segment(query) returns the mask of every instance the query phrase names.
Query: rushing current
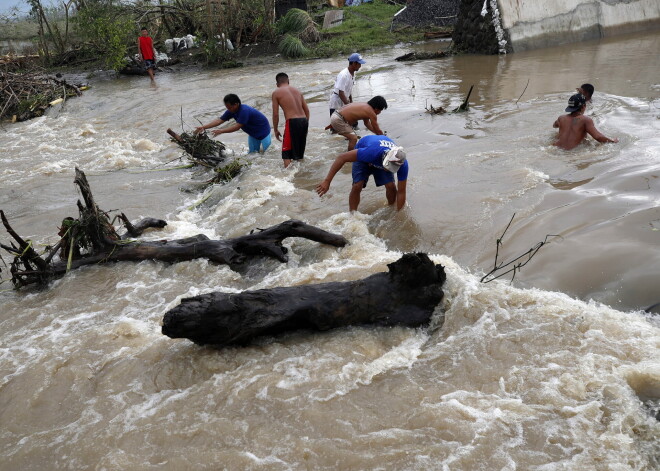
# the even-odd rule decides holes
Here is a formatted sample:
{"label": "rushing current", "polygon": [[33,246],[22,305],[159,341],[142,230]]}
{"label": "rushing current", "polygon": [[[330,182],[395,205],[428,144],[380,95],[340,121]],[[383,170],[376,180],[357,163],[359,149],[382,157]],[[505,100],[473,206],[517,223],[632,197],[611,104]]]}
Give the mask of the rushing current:
{"label": "rushing current", "polygon": [[[351,244],[339,249],[303,239],[288,238],[289,262],[255,258],[239,272],[201,259],[173,264],[148,261],[91,266],[75,270],[41,290],[13,291],[8,281],[0,285],[0,470],[652,470],[660,467],[660,317],[642,310],[660,300],[660,36],[655,32],[501,56],[468,55],[408,63],[393,60],[413,47],[440,48],[440,42],[367,52],[354,89],[355,102],[383,95],[390,106],[378,117],[383,130],[407,151],[410,167],[407,205],[400,213],[387,206],[384,191],[371,183],[363,192],[359,212],[349,213],[350,168],[345,166],[322,199],[314,191],[347,141],[324,130],[329,121],[327,100],[336,74],[347,65],[346,58],[258,64],[232,70],[160,72],[152,88],[147,77],[93,78],[85,94],[51,109],[45,117],[0,127],[0,203],[14,229],[40,249],[56,242],[61,219],[77,215],[74,168],[85,171],[99,207],[124,212],[133,222],[146,216],[167,219],[166,229],[147,233],[145,239],[175,239],[202,233],[213,239],[232,238],[294,218],[347,237]],[[259,340],[245,347],[216,349],[161,335],[162,315],[185,297],[215,291],[227,292],[359,279],[387,269],[386,265],[410,250],[424,252],[447,269],[445,297],[427,328],[350,327],[322,333],[298,332]],[[271,94],[280,70],[303,92],[312,110],[306,158],[284,170],[278,141],[264,154],[247,155],[247,136],[241,132],[221,135],[223,143],[252,165],[229,183],[200,192],[184,191],[198,176],[165,130],[188,131],[224,112],[223,95],[233,93],[271,118]],[[552,122],[563,113],[568,99],[584,81],[597,88],[587,112],[601,132],[621,142],[602,145],[591,140],[568,152],[554,147]],[[498,262],[510,260],[547,240],[530,262],[515,273],[486,284],[479,281]],[[473,84],[469,112],[431,115],[424,108],[458,107]],[[0,243],[8,244],[11,236],[2,228]]]}

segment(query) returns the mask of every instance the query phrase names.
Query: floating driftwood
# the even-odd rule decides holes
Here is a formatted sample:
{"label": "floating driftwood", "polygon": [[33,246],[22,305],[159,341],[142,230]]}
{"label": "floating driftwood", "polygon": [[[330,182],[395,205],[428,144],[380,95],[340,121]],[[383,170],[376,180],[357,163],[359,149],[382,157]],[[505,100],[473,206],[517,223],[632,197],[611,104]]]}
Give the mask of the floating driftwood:
{"label": "floating driftwood", "polygon": [[172,338],[187,338],[198,344],[209,344],[220,346],[243,344],[259,336],[272,335],[299,329],[326,330],[343,326],[364,324],[418,326],[428,323],[436,307],[443,298],[442,286],[446,278],[443,266],[434,264],[425,253],[410,253],[402,256],[398,261],[388,264],[389,272],[375,274],[361,280],[346,282],[337,282],[249,291],[237,294],[216,292],[182,299],[181,304],[166,313],[163,320],[162,333]]}
{"label": "floating driftwood", "polygon": [[206,133],[196,135],[192,134],[184,133],[180,135],[168,128],[167,132],[180,147],[189,154],[189,160],[195,165],[199,165],[212,168],[214,173],[212,177],[201,184],[200,187],[203,188],[212,184],[221,183],[229,181],[241,173],[244,168],[250,165],[250,163],[240,158],[235,158],[230,162],[223,165],[223,163],[227,157],[226,146],[221,142],[210,139]]}
{"label": "floating driftwood", "polygon": [[443,114],[447,112],[441,105],[437,108],[432,105],[433,104],[429,105],[427,104],[425,107],[426,111],[431,114]]}
{"label": "floating driftwood", "polygon": [[453,110],[451,111],[454,113],[459,112],[468,111],[469,107],[469,99],[473,89],[474,85],[472,85],[469,90],[466,96],[466,97],[461,105]]}
{"label": "floating driftwood", "polygon": [[[451,113],[463,112],[469,110],[469,99],[473,89],[474,85],[472,85],[469,90],[464,100],[461,105],[453,109]],[[426,112],[430,114],[444,114],[448,112],[441,106],[436,108],[432,104],[428,106],[428,100],[425,106]]]}
{"label": "floating driftwood", "polygon": [[438,51],[434,52],[410,52],[394,59],[397,61],[407,61],[422,60],[444,58],[452,55],[444,51]]}
{"label": "floating driftwood", "polygon": [[[62,222],[59,234],[62,239],[53,247],[47,247],[44,254],[38,254],[31,241],[23,239],[14,231],[4,213],[0,211],[3,226],[14,240],[10,245],[0,244],[0,248],[10,253],[14,258],[10,266],[11,280],[16,288],[36,284],[43,284],[54,278],[62,276],[70,270],[86,265],[120,261],[155,260],[169,262],[177,262],[199,258],[206,258],[217,263],[234,265],[245,262],[248,258],[262,256],[274,258],[283,262],[287,261],[287,249],[281,242],[288,237],[303,237],[314,241],[339,247],[346,245],[347,241],[343,236],[331,233],[296,220],[291,220],[246,236],[223,240],[211,240],[202,234],[184,239],[172,240],[146,241],[126,240],[128,236],[137,237],[148,228],[163,228],[167,223],[163,220],[148,218],[135,225],[131,224],[123,213],[116,217],[124,222],[127,229],[126,236],[119,236],[108,214],[97,206],[84,173],[77,168],[75,182],[81,193],[85,204],[78,201],[79,219],[67,218]],[[53,259],[59,252],[59,260]]]}
{"label": "floating driftwood", "polygon": [[180,135],[168,127],[166,132],[171,136],[173,141],[177,143],[183,150],[189,154],[191,160],[199,164],[211,167],[216,167],[226,159],[227,155],[226,147],[222,142],[213,140],[205,133],[198,134],[184,133]]}

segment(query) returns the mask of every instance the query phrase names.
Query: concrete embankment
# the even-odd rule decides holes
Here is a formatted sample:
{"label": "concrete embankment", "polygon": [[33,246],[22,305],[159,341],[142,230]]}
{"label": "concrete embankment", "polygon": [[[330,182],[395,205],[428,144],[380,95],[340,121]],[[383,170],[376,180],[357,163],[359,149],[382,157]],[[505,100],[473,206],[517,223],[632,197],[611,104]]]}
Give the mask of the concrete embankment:
{"label": "concrete embankment", "polygon": [[580,2],[573,0],[547,0],[542,2],[527,0],[462,0],[459,16],[455,26],[454,41],[458,48],[469,52],[490,53],[516,52],[531,49],[570,43],[631,32],[660,28],[660,0],[587,0]]}

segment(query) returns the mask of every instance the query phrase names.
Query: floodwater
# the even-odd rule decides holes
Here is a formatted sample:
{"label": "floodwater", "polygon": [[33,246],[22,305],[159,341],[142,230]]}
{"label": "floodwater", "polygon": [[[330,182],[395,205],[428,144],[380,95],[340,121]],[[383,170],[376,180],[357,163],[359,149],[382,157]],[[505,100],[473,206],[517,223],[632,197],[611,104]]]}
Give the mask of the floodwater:
{"label": "floodwater", "polygon": [[[16,231],[39,248],[56,241],[61,218],[77,215],[74,167],[85,170],[98,204],[105,210],[121,210],[133,221],[148,216],[167,219],[168,226],[147,239],[180,238],[202,233],[216,239],[235,237],[294,218],[345,236],[351,243],[342,250],[299,239],[285,239],[290,255],[288,263],[256,258],[239,272],[201,259],[175,264],[148,262],[92,266],[73,271],[42,290],[12,291],[5,282],[0,297],[0,470],[355,470],[651,470],[660,468],[660,422],[654,417],[660,406],[660,318],[642,311],[660,300],[660,36],[655,32],[498,57],[466,56],[410,63],[394,61],[407,47],[368,52],[354,92],[357,101],[383,94],[390,105],[378,118],[390,137],[406,148],[411,167],[406,208],[398,213],[386,205],[384,192],[371,184],[364,190],[359,213],[348,213],[349,167],[338,173],[327,196],[320,198],[313,191],[347,143],[323,130],[328,121],[327,96],[336,74],[346,65],[343,57],[206,72],[159,73],[155,89],[146,78],[92,79],[93,88],[41,118],[0,129],[0,204]],[[184,297],[219,290],[224,292],[358,279],[380,271],[407,251],[424,251],[447,269],[446,295],[428,329],[355,327],[320,333],[298,332],[236,348],[212,349],[160,334],[162,315]],[[225,144],[253,164],[236,180],[201,193],[182,192],[197,176],[168,138],[165,129],[188,130],[221,114],[223,95],[233,92],[269,116],[275,74],[283,69],[307,96],[312,115],[305,162],[283,170],[278,144],[262,155],[245,156],[247,140],[242,132],[222,136]],[[587,112],[605,135],[621,139],[618,144],[585,143],[570,152],[554,148],[552,124],[582,82],[593,82],[597,91]],[[498,263],[507,262],[549,238],[525,267],[492,283],[479,282],[495,263],[496,243],[513,217],[498,252]],[[473,84],[470,112],[431,116],[424,107],[456,108]],[[7,245],[10,236],[2,229],[0,241]]]}

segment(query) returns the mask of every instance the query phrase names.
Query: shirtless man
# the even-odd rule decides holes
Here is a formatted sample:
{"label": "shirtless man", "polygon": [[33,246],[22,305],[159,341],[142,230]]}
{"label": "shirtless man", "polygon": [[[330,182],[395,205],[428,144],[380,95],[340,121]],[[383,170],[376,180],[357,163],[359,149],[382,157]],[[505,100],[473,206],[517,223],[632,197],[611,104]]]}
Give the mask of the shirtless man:
{"label": "shirtless man", "polygon": [[604,143],[618,143],[618,138],[611,139],[602,134],[596,129],[592,119],[583,115],[586,108],[586,101],[584,96],[580,94],[574,94],[568,101],[568,107],[564,110],[570,114],[560,116],[553,124],[553,128],[559,128],[558,136],[554,145],[566,150],[570,150],[576,147],[586,138],[586,134],[590,135],[599,142]]}
{"label": "shirtless man", "polygon": [[331,117],[331,126],[335,131],[349,140],[348,151],[353,150],[358,139],[353,127],[359,120],[363,120],[366,127],[372,132],[377,135],[383,135],[384,133],[380,128],[377,121],[377,117],[387,106],[386,100],[381,96],[375,96],[366,103],[350,103],[339,110],[335,110]]}
{"label": "shirtless man", "polygon": [[594,86],[592,84],[586,83],[579,86],[581,87],[576,88],[576,91],[584,96],[586,101],[590,102],[592,97],[595,90]]}
{"label": "shirtless man", "polygon": [[285,168],[289,166],[292,160],[302,160],[304,156],[310,113],[305,100],[301,92],[295,88],[289,85],[289,79],[286,73],[281,72],[276,75],[276,80],[277,88],[272,94],[273,124],[274,134],[277,139],[282,141],[280,133],[278,129],[279,123],[279,106],[283,110],[285,121],[284,140],[282,146],[282,157]]}

